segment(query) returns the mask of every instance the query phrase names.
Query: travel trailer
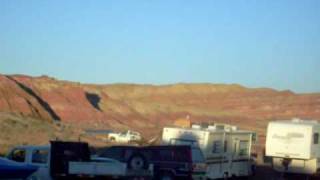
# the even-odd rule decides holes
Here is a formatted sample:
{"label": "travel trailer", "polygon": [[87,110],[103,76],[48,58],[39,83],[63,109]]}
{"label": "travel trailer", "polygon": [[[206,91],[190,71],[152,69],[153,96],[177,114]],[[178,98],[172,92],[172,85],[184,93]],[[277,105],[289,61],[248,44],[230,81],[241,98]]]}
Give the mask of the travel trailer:
{"label": "travel trailer", "polygon": [[272,157],[272,163],[274,170],[279,172],[304,174],[311,175],[315,174],[320,173],[320,147],[319,140],[320,128],[320,124],[316,121],[309,121],[297,119],[291,120],[270,122],[268,126],[267,132],[266,147],[266,156]]}
{"label": "travel trailer", "polygon": [[251,155],[251,149],[252,145],[255,141],[256,136],[254,132],[249,131],[239,130],[236,126],[232,126],[224,124],[218,124],[213,126],[203,127],[199,125],[194,125],[190,128],[166,127],[163,129],[162,140],[162,144],[179,145],[185,145],[187,144],[201,149],[206,159],[207,169],[206,176],[210,179],[214,179],[232,177],[240,177],[252,175],[253,165]]}

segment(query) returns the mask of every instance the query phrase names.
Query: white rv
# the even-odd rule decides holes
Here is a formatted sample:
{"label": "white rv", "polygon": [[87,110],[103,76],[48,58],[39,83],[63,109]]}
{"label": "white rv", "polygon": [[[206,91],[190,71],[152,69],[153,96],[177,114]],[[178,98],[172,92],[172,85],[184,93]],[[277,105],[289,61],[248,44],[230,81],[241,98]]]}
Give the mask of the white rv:
{"label": "white rv", "polygon": [[308,121],[296,119],[291,120],[270,122],[268,126],[267,132],[266,147],[266,156],[272,157],[273,167],[275,171],[282,172],[291,173],[308,174],[308,175],[320,173],[320,147],[319,140],[320,128],[320,124],[316,121]]}
{"label": "white rv", "polygon": [[210,126],[203,128],[198,125],[193,125],[192,128],[164,127],[163,131],[162,140],[162,144],[170,144],[174,145],[183,144],[187,144],[199,147],[202,151],[206,159],[207,167],[207,177],[211,179],[230,177],[234,176],[238,177],[245,176],[250,176],[252,172],[251,146],[256,136],[254,132],[239,130],[236,126],[224,125],[219,125]]}

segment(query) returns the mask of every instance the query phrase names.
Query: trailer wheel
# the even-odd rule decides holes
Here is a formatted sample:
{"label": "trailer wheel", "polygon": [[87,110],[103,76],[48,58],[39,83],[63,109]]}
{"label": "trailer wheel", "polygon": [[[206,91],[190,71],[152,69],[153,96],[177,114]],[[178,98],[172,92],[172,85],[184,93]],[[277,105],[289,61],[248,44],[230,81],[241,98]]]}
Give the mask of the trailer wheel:
{"label": "trailer wheel", "polygon": [[148,168],[148,164],[144,156],[140,154],[134,154],[129,158],[128,163],[128,168],[134,170],[139,170],[146,169]]}
{"label": "trailer wheel", "polygon": [[115,140],[115,137],[111,137],[108,139],[112,142],[115,142],[116,138]]}

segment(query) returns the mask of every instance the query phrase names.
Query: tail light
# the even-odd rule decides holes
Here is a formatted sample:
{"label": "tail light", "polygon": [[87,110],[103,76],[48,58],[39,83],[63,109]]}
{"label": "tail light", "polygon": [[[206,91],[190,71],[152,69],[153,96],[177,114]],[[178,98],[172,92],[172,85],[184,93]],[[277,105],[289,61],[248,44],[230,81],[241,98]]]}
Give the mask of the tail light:
{"label": "tail light", "polygon": [[192,169],[192,171],[206,171],[207,165],[204,163],[195,163],[197,164],[193,164]]}

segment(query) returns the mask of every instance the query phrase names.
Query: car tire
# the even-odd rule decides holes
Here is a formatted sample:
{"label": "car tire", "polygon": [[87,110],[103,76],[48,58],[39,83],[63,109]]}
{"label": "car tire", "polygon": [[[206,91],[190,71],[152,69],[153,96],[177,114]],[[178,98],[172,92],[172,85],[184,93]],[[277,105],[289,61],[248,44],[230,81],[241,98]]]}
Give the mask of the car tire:
{"label": "car tire", "polygon": [[127,163],[128,164],[128,168],[134,170],[139,170],[146,169],[148,168],[148,164],[146,159],[143,155],[139,154],[133,154],[129,159]]}

